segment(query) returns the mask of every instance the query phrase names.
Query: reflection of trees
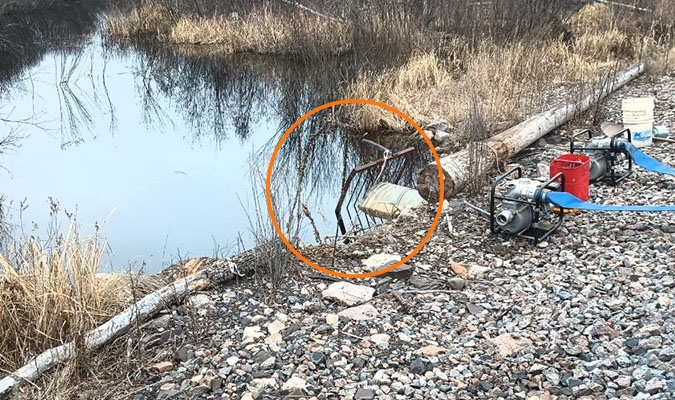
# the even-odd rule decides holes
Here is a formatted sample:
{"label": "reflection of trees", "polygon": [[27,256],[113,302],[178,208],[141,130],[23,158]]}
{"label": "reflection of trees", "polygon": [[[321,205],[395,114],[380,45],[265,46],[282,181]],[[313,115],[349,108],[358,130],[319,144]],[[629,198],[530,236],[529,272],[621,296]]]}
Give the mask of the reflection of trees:
{"label": "reflection of trees", "polygon": [[80,128],[91,128],[93,119],[88,105],[85,98],[77,85],[79,77],[75,75],[83,54],[83,49],[79,49],[70,53],[66,52],[61,52],[60,61],[55,78],[59,104],[61,131],[62,139],[67,141],[64,143],[78,143],[81,139]]}
{"label": "reflection of trees", "polygon": [[279,129],[285,129],[309,109],[334,99],[345,72],[336,60],[329,60],[320,68],[310,68],[297,60],[248,56],[222,56],[191,50],[149,46],[117,48],[123,54],[135,54],[139,59],[136,71],[139,94],[143,101],[146,120],[153,121],[165,112],[159,110],[161,97],[170,100],[178,113],[190,126],[196,139],[209,136],[221,144],[232,133],[241,140],[247,139],[254,124],[265,119],[279,120]]}
{"label": "reflection of trees", "polygon": [[[115,48],[124,55],[142,49],[142,53],[137,53],[136,85],[144,107],[144,119],[151,124],[167,122],[170,111],[162,109],[169,103],[189,126],[194,140],[212,140],[220,147],[233,136],[242,141],[247,140],[258,122],[272,120],[278,123],[277,132],[258,153],[257,158],[266,165],[279,138],[295,121],[311,109],[337,99],[344,84],[350,81],[357,71],[353,63],[345,58],[327,59],[320,63],[307,64],[300,59],[244,55],[228,56],[201,53],[183,48],[156,48],[138,44],[133,47]],[[326,196],[333,199],[337,196],[347,175],[355,167],[382,157],[382,151],[362,142],[363,132],[354,132],[340,126],[338,109],[324,110],[307,119],[287,137],[276,158],[273,181],[285,187],[278,191],[276,202],[288,209],[289,220],[285,224],[288,230],[301,218],[301,205],[310,197],[315,205]],[[428,159],[424,144],[412,159],[399,183],[412,186],[417,172]],[[370,138],[395,152],[420,141],[407,137],[381,135]],[[358,179],[354,189],[362,191],[379,179],[387,179],[387,174],[395,170],[398,161],[389,164],[384,174],[368,172]]]}
{"label": "reflection of trees", "polygon": [[98,15],[109,5],[110,1],[104,0],[89,0],[85,2],[60,2],[49,7],[31,9],[26,11],[18,10],[9,10],[0,15],[0,87],[39,61],[48,51],[58,49],[66,50],[82,42],[86,35],[92,34],[97,28]]}
{"label": "reflection of trees", "polygon": [[[10,89],[18,89],[24,86],[34,91],[33,78],[28,69],[39,63],[48,52],[55,52],[57,56],[55,66],[54,87],[57,93],[60,116],[60,131],[64,146],[79,143],[81,139],[81,131],[92,127],[92,106],[98,106],[99,92],[91,69],[84,74],[82,70],[83,58],[94,54],[88,54],[87,50],[91,36],[98,29],[98,16],[115,1],[103,0],[77,1],[63,0],[52,4],[48,2],[38,2],[33,6],[28,2],[17,2],[15,7],[0,8],[0,91],[7,103],[11,104]],[[111,112],[111,129],[115,124],[114,109],[107,94],[104,69],[102,77],[103,93],[106,97],[107,105]],[[38,114],[34,115],[22,122],[47,131]],[[84,83],[83,75],[88,77],[91,88],[83,88],[78,85]],[[16,121],[4,121],[16,125]]]}

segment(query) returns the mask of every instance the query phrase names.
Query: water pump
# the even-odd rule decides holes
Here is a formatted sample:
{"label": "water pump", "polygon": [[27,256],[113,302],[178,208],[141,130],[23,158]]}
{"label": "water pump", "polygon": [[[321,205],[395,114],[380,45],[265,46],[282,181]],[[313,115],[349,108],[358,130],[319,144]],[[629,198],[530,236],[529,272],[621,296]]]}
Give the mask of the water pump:
{"label": "water pump", "polygon": [[[490,228],[492,233],[503,232],[509,235],[517,235],[536,241],[543,240],[561,226],[565,215],[564,210],[554,210],[553,204],[546,200],[545,193],[549,191],[564,191],[564,176],[561,172],[547,180],[541,178],[535,179],[523,178],[522,167],[517,166],[497,178],[492,185],[490,201]],[[497,194],[497,189],[505,183],[505,191],[503,195]],[[517,173],[516,179],[506,180],[513,175]]]}
{"label": "water pump", "polygon": [[[570,152],[578,150],[591,159],[590,181],[597,181],[607,176],[612,184],[616,184],[629,176],[632,172],[633,164],[638,165],[648,171],[675,176],[675,170],[649,156],[633,145],[630,130],[626,129],[611,137],[592,137],[589,130],[584,130],[573,135],[570,141]],[[577,137],[588,133],[588,138],[582,147],[575,147]]]}
{"label": "water pump", "polygon": [[[607,178],[613,186],[622,181],[632,174],[633,160],[627,149],[626,142],[631,143],[631,135],[629,130],[625,129],[611,137],[592,137],[590,130],[586,129],[572,135],[570,142],[570,153],[577,151],[589,157],[590,161],[590,182],[595,182]],[[588,135],[588,139],[584,141],[581,147],[576,146],[578,138],[583,135]]]}
{"label": "water pump", "polygon": [[[545,239],[561,226],[565,215],[571,210],[580,210],[610,212],[622,211],[645,212],[675,212],[675,205],[658,206],[640,205],[617,205],[597,204],[584,201],[570,193],[565,191],[565,175],[561,172],[547,180],[543,178],[529,179],[522,176],[522,167],[518,166],[496,178],[491,188],[489,217],[490,221],[490,228],[492,233],[504,233],[510,236],[519,236],[532,240],[536,243]],[[630,146],[626,146],[631,157],[642,157],[636,153],[632,154]],[[498,194],[496,190],[504,188],[504,194]],[[506,180],[516,174],[515,179]]]}

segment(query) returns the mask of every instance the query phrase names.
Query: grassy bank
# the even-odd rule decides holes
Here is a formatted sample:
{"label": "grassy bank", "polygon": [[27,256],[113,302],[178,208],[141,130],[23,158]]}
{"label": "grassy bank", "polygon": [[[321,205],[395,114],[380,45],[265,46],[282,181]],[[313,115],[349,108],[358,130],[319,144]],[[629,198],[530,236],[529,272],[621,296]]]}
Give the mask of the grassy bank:
{"label": "grassy bank", "polygon": [[[330,1],[313,2],[309,8],[290,2],[241,1],[212,2],[204,0],[179,5],[165,0],[147,0],[135,8],[117,13],[107,20],[107,38],[121,42],[152,41],[173,44],[193,52],[195,47],[218,53],[247,53],[292,56],[311,62],[322,62],[326,55],[351,55],[348,61],[361,71],[341,88],[340,96],[380,100],[400,109],[422,124],[438,118],[456,123],[465,119],[475,103],[492,130],[538,110],[556,96],[556,88],[585,86],[646,55],[657,61],[652,64],[664,70],[673,66],[674,5],[666,0],[650,1],[651,12],[641,12],[630,8],[593,4],[582,7],[574,1],[504,0],[484,4],[470,1],[451,2],[427,1],[423,5],[383,0],[344,4]],[[402,121],[386,112],[369,107],[345,107],[340,121],[358,130],[407,130]]]}
{"label": "grassy bank", "polygon": [[[659,29],[655,23],[642,25],[633,24],[607,6],[595,4],[587,6],[561,20],[565,30],[558,36],[551,35],[555,23],[540,27],[541,33],[511,38],[507,43],[491,39],[482,39],[473,45],[464,37],[457,37],[450,45],[450,56],[440,56],[438,51],[425,52],[413,56],[404,65],[381,72],[363,74],[343,91],[343,97],[369,98],[381,101],[400,109],[422,124],[440,118],[455,124],[465,120],[476,105],[489,130],[498,130],[523,119],[554,101],[573,100],[579,90],[603,79],[608,75],[640,58],[646,58],[657,74],[675,69],[675,50],[671,34]],[[346,117],[363,130],[374,130],[384,126],[399,130],[408,129],[403,122],[376,108],[353,108]]]}
{"label": "grassy bank", "polygon": [[84,333],[105,321],[155,286],[145,278],[141,279],[130,274],[100,274],[99,271],[106,247],[105,243],[97,236],[81,239],[74,224],[63,234],[46,243],[32,237],[18,243],[7,244],[6,236],[0,254],[0,352],[0,377],[23,365],[32,357],[49,348],[68,342],[81,340]]}
{"label": "grassy bank", "polygon": [[227,54],[246,52],[260,54],[318,54],[326,52],[338,54],[350,50],[349,38],[350,34],[348,27],[335,20],[317,17],[311,14],[301,13],[291,19],[283,17],[278,10],[268,5],[254,8],[250,12],[241,15],[235,12],[225,16],[205,17],[194,15],[175,17],[175,12],[161,3],[147,3],[121,17],[107,20],[108,32],[111,36],[125,39],[140,38],[151,38],[176,44],[201,45],[218,46],[218,51]]}
{"label": "grassy bank", "polygon": [[419,29],[414,27],[422,21],[406,7],[389,8],[390,2],[369,1],[358,5],[351,2],[346,4],[330,1],[321,2],[309,8],[294,2],[254,0],[250,1],[232,0],[221,2],[202,0],[178,3],[167,0],[150,0],[141,2],[137,7],[120,11],[108,17],[106,21],[106,33],[109,38],[120,41],[144,41],[151,40],[180,45],[193,45],[215,47],[223,54],[244,53],[275,55],[291,55],[306,59],[314,59],[329,54],[381,52],[377,56],[386,56],[380,51],[383,46],[387,48],[387,57],[395,56],[395,52],[409,52],[420,45],[426,45]]}

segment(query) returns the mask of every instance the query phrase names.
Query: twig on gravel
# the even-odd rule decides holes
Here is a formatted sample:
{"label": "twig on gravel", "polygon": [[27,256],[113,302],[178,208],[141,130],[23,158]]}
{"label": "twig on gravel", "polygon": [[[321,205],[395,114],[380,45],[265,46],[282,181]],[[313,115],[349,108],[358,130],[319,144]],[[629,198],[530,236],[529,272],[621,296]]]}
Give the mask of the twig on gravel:
{"label": "twig on gravel", "polygon": [[363,340],[366,338],[362,337],[343,331],[338,331],[341,333],[345,335],[356,339]]}
{"label": "twig on gravel", "polygon": [[408,313],[411,306],[403,297],[399,291],[394,291],[390,293],[392,294],[392,296],[400,303],[403,308],[404,313]]}
{"label": "twig on gravel", "polygon": [[479,212],[480,214],[485,216],[488,218],[492,217],[491,216],[489,212],[479,207],[472,204],[467,201],[464,201],[464,204],[470,208],[474,210]]}
{"label": "twig on gravel", "polygon": [[477,283],[488,284],[494,286],[498,286],[498,284],[492,281],[481,279],[473,279],[470,281]]}
{"label": "twig on gravel", "polygon": [[308,273],[303,273],[299,274],[304,278],[313,279],[327,280],[334,281],[339,282],[337,281],[341,281],[345,280],[343,279],[326,274]]}
{"label": "twig on gravel", "polygon": [[494,321],[497,322],[501,321],[502,318],[509,312],[510,312],[514,305],[511,305],[501,312],[496,316],[495,315]]}
{"label": "twig on gravel", "polygon": [[401,291],[397,293],[404,294],[428,294],[432,293],[447,294],[454,294],[458,292],[459,291],[453,290],[429,289],[431,290],[413,290]]}

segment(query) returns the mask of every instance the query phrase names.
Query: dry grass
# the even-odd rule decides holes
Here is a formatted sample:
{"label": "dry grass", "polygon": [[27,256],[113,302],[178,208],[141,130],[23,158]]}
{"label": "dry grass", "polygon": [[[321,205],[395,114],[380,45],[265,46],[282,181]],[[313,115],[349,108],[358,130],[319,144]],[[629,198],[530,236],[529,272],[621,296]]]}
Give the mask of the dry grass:
{"label": "dry grass", "polygon": [[142,5],[116,17],[106,19],[106,31],[109,36],[125,39],[136,37],[151,37],[162,38],[166,37],[169,30],[167,25],[171,19],[168,9],[158,4],[150,3],[146,3]]}
{"label": "dry grass", "polygon": [[200,44],[219,45],[223,52],[230,53],[245,52],[263,54],[290,54],[310,51],[340,54],[350,50],[350,28],[336,21],[303,13],[293,20],[281,18],[271,8],[266,7],[241,16],[236,13],[223,17],[206,18],[202,17],[182,17],[170,31],[170,41],[179,44]]}
{"label": "dry grass", "polygon": [[[342,97],[347,98],[360,98],[376,100],[390,105],[404,112],[415,121],[428,121],[442,115],[449,120],[456,120],[462,112],[455,96],[444,91],[450,89],[453,84],[453,79],[441,60],[434,53],[427,53],[415,57],[399,68],[377,73],[364,72],[359,79],[349,85]],[[408,130],[407,122],[388,111],[380,108],[370,107],[352,106],[343,108],[341,118],[355,130],[376,131],[381,129],[402,130]]]}
{"label": "dry grass", "polygon": [[[234,1],[226,2],[229,8],[200,11],[204,5],[192,9],[172,8],[171,4],[160,0],[151,0],[128,12],[121,13],[107,21],[107,37],[126,40],[148,38],[181,45],[208,45],[209,51],[220,53],[292,54],[316,59],[326,54],[354,53],[363,70],[342,89],[341,97],[375,99],[398,108],[422,125],[434,119],[443,119],[456,123],[467,118],[473,101],[478,100],[488,129],[496,129],[538,111],[558,87],[585,85],[598,81],[612,71],[646,55],[656,60],[653,68],[669,69],[673,63],[671,37],[672,21],[665,17],[672,7],[667,1],[656,0],[652,24],[634,21],[603,4],[588,4],[572,15],[557,8],[541,15],[521,16],[517,0],[500,2],[501,10],[467,26],[465,15],[480,17],[459,6],[457,15],[440,3],[426,11],[413,8],[388,9],[385,2],[365,2],[363,6],[324,17],[292,7],[285,8],[264,3],[252,3],[248,8]],[[344,106],[340,120],[357,131],[389,130],[411,131],[406,122],[385,110],[372,107]],[[389,68],[373,68],[377,57],[389,60]],[[438,18],[439,12],[451,22]],[[525,25],[532,30],[523,35]],[[543,20],[539,25],[532,25],[534,21]]]}
{"label": "dry grass", "polygon": [[[630,9],[590,3],[579,10],[550,2],[507,0],[495,2],[494,7],[478,7],[470,2],[447,3],[430,1],[423,5],[394,7],[385,1],[366,1],[357,5],[332,7],[330,2],[313,2],[330,17],[321,17],[298,8],[263,2],[242,3],[232,0],[221,3],[221,8],[205,0],[193,7],[175,7],[165,0],[148,0],[139,7],[107,21],[107,37],[121,39],[150,38],[181,45],[208,45],[209,52],[224,53],[292,54],[317,59],[326,54],[355,54],[348,62],[357,64],[362,71],[347,79],[340,97],[378,100],[400,109],[422,125],[434,119],[445,119],[452,123],[463,121],[469,116],[471,103],[478,100],[488,130],[497,129],[538,111],[552,100],[560,100],[562,87],[577,87],[594,83],[621,67],[641,58],[649,60],[650,70],[660,73],[672,70],[674,63],[673,14],[675,5],[669,0],[652,0],[653,13],[637,14]],[[411,127],[392,113],[372,107],[348,106],[342,108],[340,121],[358,131],[410,131]],[[194,48],[183,46],[189,54]]]}
{"label": "dry grass", "polygon": [[106,20],[107,34],[112,37],[127,39],[152,38],[175,44],[204,45],[217,46],[219,52],[227,54],[236,53],[279,54],[340,54],[351,50],[351,31],[350,27],[334,19],[320,17],[306,12],[299,12],[291,19],[267,5],[254,8],[244,14],[233,12],[226,16],[212,16],[208,17],[191,15],[174,18],[171,10],[158,3],[147,3],[129,12]]}
{"label": "dry grass", "polygon": [[80,339],[84,333],[116,314],[133,301],[135,296],[154,286],[144,279],[140,286],[131,284],[130,276],[126,274],[97,274],[106,246],[97,236],[81,240],[73,223],[65,235],[49,247],[31,237],[19,249],[7,254],[0,254],[0,332],[0,376],[21,366],[32,357],[49,348],[71,341]]}
{"label": "dry grass", "polygon": [[[434,119],[444,119],[452,123],[460,122],[468,116],[472,101],[480,100],[490,126],[500,119],[515,120],[524,117],[538,102],[530,95],[539,93],[545,86],[552,87],[567,82],[585,80],[589,82],[599,77],[601,72],[610,67],[612,63],[588,62],[568,50],[557,40],[539,43],[518,42],[506,47],[485,41],[478,48],[462,56],[466,67],[466,72],[457,71],[448,59],[442,59],[433,53],[421,54],[402,66],[383,73],[365,74],[346,88],[343,97],[376,99],[401,110],[419,123],[424,124]],[[373,108],[353,109],[351,114],[342,116],[350,125],[366,130],[376,130],[383,127],[395,130],[409,130],[404,122],[385,111]]]}
{"label": "dry grass", "polygon": [[[612,10],[604,5],[593,4],[585,7],[567,21],[574,35],[571,43],[556,38],[550,39],[525,38],[512,41],[508,46],[485,39],[472,48],[459,37],[451,41],[449,55],[443,58],[432,52],[415,56],[406,64],[382,73],[364,73],[344,90],[343,97],[373,99],[387,103],[401,110],[422,125],[440,117],[454,124],[464,120],[470,115],[472,103],[478,100],[488,129],[498,129],[503,121],[514,122],[540,110],[541,106],[550,101],[555,89],[563,85],[574,86],[596,82],[619,67],[630,63],[640,56],[638,48],[653,58],[659,58],[658,65],[672,68],[674,49],[672,45],[655,42],[653,32],[638,33],[630,28],[620,27]],[[385,111],[373,108],[351,107],[342,117],[350,126],[365,130],[387,129],[410,130],[405,122]]]}
{"label": "dry grass", "polygon": [[629,24],[620,27],[615,13],[608,6],[601,4],[589,4],[568,19],[567,24],[575,34],[574,47],[574,53],[602,62],[615,59],[619,57],[631,57],[634,53],[633,45],[635,41],[628,38],[638,34],[638,30],[630,29]]}

